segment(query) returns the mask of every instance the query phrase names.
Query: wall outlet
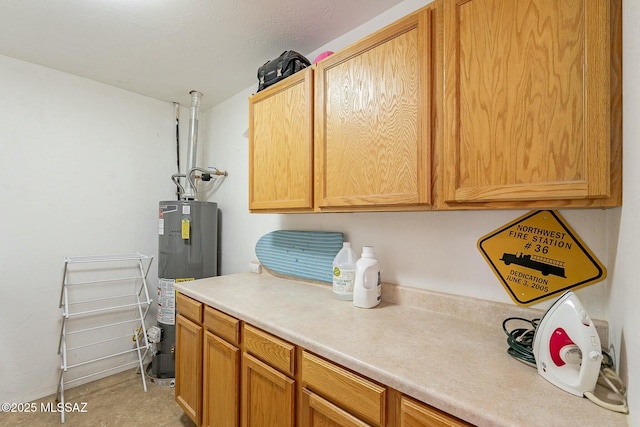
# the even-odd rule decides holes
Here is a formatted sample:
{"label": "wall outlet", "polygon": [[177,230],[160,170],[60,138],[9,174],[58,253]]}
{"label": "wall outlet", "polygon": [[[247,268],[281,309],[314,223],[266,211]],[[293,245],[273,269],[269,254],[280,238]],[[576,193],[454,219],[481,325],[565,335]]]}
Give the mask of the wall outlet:
{"label": "wall outlet", "polygon": [[253,273],[260,274],[262,271],[262,267],[260,263],[256,261],[252,261],[251,263],[250,261],[250,269],[249,271]]}

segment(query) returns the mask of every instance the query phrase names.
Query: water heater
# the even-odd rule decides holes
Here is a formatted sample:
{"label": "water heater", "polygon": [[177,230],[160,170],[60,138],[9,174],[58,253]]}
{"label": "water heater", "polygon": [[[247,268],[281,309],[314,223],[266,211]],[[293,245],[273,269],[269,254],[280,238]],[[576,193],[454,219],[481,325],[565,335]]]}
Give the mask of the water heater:
{"label": "water heater", "polygon": [[[192,102],[190,112],[187,170],[186,174],[177,173],[171,177],[178,189],[176,201],[164,201],[159,203],[158,232],[159,237],[158,268],[157,326],[150,327],[147,334],[153,346],[153,359],[148,371],[149,376],[152,380],[164,385],[172,385],[175,374],[175,336],[176,302],[174,286],[176,282],[189,281],[218,275],[218,203],[197,200],[197,187],[196,178],[202,181],[213,181],[219,185],[227,175],[226,171],[203,169],[196,166],[199,106],[202,95],[199,91],[191,91]],[[178,127],[179,107],[176,103],[176,138],[178,143],[179,131]],[[180,179],[186,180],[186,187],[181,186]],[[177,164],[181,164],[178,155]],[[196,177],[197,171],[202,174]]]}
{"label": "water heater", "polygon": [[156,351],[153,359],[151,373],[155,378],[173,378],[175,373],[174,367],[175,331],[175,317],[176,313],[174,284],[177,282],[194,280],[218,275],[218,203],[193,200],[159,202],[158,299],[157,322],[162,331],[160,342],[156,343]]}

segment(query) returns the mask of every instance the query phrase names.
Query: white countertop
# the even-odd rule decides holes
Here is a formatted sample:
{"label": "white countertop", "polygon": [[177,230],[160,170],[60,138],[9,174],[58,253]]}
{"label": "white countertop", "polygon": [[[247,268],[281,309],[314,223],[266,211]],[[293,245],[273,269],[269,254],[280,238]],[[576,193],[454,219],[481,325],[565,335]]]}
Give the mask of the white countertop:
{"label": "white countertop", "polygon": [[[537,374],[536,370],[510,357],[506,351],[507,345],[501,322],[478,322],[478,307],[488,311],[487,318],[495,318],[495,311],[488,302],[470,299],[468,312],[474,315],[466,316],[464,303],[455,305],[452,312],[427,310],[408,304],[383,301],[378,307],[366,310],[354,307],[351,302],[335,300],[330,286],[274,277],[268,274],[241,273],[175,284],[175,290],[260,328],[446,412],[479,426],[553,426],[558,425],[627,426],[626,416],[599,407],[587,400],[562,391]],[[429,291],[419,291],[422,298],[429,298]],[[477,307],[472,301],[480,301]]]}

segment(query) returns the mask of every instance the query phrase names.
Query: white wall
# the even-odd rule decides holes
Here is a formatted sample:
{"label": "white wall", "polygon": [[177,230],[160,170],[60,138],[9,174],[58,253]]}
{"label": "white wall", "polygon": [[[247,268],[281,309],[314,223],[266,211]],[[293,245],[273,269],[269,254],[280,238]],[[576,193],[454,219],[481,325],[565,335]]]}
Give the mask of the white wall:
{"label": "white wall", "polygon": [[612,284],[609,300],[610,325],[618,359],[621,375],[628,386],[630,413],[628,420],[630,426],[640,426],[640,334],[637,329],[640,324],[640,292],[638,260],[640,256],[640,194],[637,189],[640,184],[640,146],[638,142],[640,134],[640,87],[637,71],[640,67],[640,29],[637,24],[640,20],[640,2],[625,0],[623,6],[623,131],[624,138],[623,155],[623,169],[624,200],[620,215],[610,212],[610,238],[615,264],[610,268]]}
{"label": "white wall", "polygon": [[[2,295],[0,315],[0,375],[2,382],[0,401],[19,402],[55,393],[59,372],[59,359],[57,353],[61,311],[58,306],[64,256],[71,256],[138,252],[156,256],[158,200],[174,197],[170,176],[175,170],[175,117],[173,105],[53,70],[0,56],[0,174],[2,181],[0,212],[0,271]],[[151,292],[155,289],[157,271],[155,262],[149,274]]]}

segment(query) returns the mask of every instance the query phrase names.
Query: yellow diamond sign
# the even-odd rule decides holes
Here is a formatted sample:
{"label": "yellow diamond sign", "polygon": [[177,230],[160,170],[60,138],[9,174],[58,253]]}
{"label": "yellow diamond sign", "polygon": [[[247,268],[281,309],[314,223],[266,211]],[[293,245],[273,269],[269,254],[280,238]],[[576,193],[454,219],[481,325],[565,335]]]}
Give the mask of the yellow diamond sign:
{"label": "yellow diamond sign", "polygon": [[606,277],[606,269],[556,210],[542,210],[531,212],[480,238],[477,247],[515,303],[525,306],[540,302],[569,290],[584,287],[602,280]]}

